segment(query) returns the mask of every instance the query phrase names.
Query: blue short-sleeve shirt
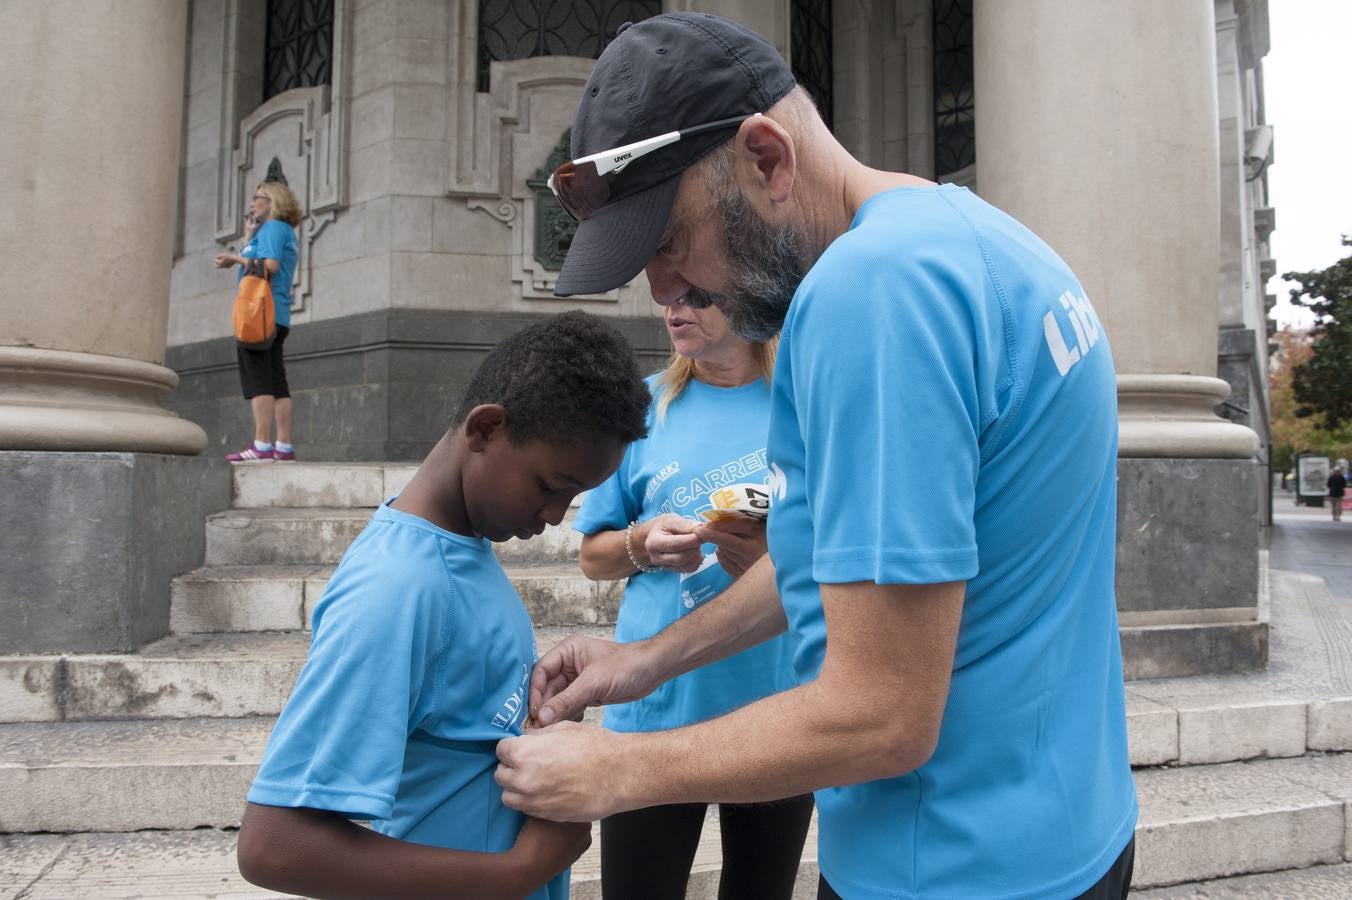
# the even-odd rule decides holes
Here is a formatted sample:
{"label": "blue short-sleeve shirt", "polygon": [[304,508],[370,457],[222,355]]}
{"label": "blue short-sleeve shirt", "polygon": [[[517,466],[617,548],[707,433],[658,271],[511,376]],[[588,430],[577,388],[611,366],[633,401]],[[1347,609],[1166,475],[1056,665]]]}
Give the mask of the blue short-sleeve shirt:
{"label": "blue short-sleeve shirt", "polygon": [[[664,418],[658,419],[656,398],[648,413],[649,436],[630,445],[614,475],[587,494],[573,526],[584,534],[623,529],[632,521],[645,521],[663,513],[675,513],[702,523],[699,513],[712,507],[710,495],[721,487],[741,483],[764,484],[767,475],[765,441],[769,412],[769,388],[763,380],[728,389],[693,381],[669,404]],[[651,731],[677,727],[712,718],[793,685],[791,640],[786,635],[670,680],[639,701],[605,707],[605,726],[618,731]],[[733,582],[731,576],[718,564],[715,545],[704,544],[704,565],[695,573],[684,574],[669,570],[631,575],[627,583],[616,626],[616,639],[624,642],[647,639],[681,617],[713,600]],[[655,395],[662,392],[654,377],[647,380]]]}
{"label": "blue short-sleeve shirt", "polygon": [[[320,809],[371,821],[376,831],[410,842],[468,851],[498,853],[510,850],[524,821],[522,814],[504,806],[494,776],[497,740],[520,734],[526,711],[529,676],[536,657],[531,620],[486,541],[452,533],[385,504],[347,550],[314,612],[312,646],[295,688],[272,733],[248,800],[259,804]],[[567,900],[567,871],[530,896],[535,900]]]}
{"label": "blue short-sleeve shirt", "polygon": [[864,203],[849,230],[829,247],[801,284],[785,321],[774,380],[769,446],[772,494],[769,538],[783,604],[797,642],[796,671],[803,682],[815,678],[827,648],[819,584],[863,582],[886,584],[967,583],[949,695],[936,751],[925,765],[903,777],[818,792],[821,871],[837,892],[849,898],[1074,897],[1100,879],[1131,838],[1137,810],[1127,748],[1121,664],[1114,595],[1116,419],[1115,374],[1103,326],[1069,268],[1028,230],[964,189],[948,186],[887,191]]}
{"label": "blue short-sleeve shirt", "polygon": [[[271,219],[262,224],[239,254],[246,259],[276,259],[280,269],[270,278],[276,312],[276,321],[279,326],[289,327],[294,277],[298,259],[298,243],[294,229],[283,221]],[[240,267],[237,277],[242,278],[244,267]]]}

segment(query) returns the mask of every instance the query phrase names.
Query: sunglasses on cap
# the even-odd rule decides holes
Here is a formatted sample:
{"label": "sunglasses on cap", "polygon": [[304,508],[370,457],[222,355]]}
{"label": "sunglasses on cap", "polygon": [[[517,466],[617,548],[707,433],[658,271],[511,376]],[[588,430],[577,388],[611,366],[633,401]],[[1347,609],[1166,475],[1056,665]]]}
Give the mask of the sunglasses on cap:
{"label": "sunglasses on cap", "polygon": [[567,162],[557,168],[547,180],[547,184],[565,210],[577,221],[582,221],[610,200],[611,183],[628,165],[641,157],[691,136],[719,129],[738,126],[756,113],[723,119],[606,150]]}

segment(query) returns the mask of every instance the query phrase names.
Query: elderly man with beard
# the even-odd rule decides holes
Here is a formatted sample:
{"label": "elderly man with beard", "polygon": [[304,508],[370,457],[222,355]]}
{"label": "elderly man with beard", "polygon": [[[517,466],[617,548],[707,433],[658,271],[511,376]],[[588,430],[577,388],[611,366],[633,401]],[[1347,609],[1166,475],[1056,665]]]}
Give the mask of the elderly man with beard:
{"label": "elderly man with beard", "polygon": [[[964,189],[865,167],[840,147],[771,45],[736,23],[704,14],[665,14],[622,29],[594,66],[574,119],[573,154],[550,182],[580,224],[556,289],[562,295],[610,290],[645,270],[656,303],[716,304],[748,341],[782,331],[772,386],[770,554],[716,600],[646,641],[624,645],[575,636],[544,655],[533,676],[530,706],[542,729],[498,745],[504,802],[535,816],[569,820],[676,802],[756,802],[817,791],[821,897],[1123,897],[1130,885],[1137,808],[1129,765],[1114,593],[1116,414],[1114,369],[1102,326],[1070,269],[1031,232]],[[701,724],[650,734],[618,734],[564,720],[590,705],[634,700],[668,679],[787,630],[794,636],[797,687]]]}

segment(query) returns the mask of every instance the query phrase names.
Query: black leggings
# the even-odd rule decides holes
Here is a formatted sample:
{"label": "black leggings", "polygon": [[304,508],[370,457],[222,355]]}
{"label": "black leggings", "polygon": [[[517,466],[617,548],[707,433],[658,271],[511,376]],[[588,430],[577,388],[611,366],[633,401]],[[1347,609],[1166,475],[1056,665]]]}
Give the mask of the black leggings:
{"label": "black leggings", "polygon": [[[601,854],[602,894],[605,900],[683,900],[707,809],[705,804],[679,804],[642,809],[607,817],[601,821]],[[792,895],[802,850],[813,807],[813,796],[808,794],[769,803],[719,805],[723,859],[719,891],[719,900],[788,900]]]}
{"label": "black leggings", "polygon": [[[1108,871],[1098,882],[1087,891],[1079,895],[1075,900],[1125,900],[1129,893],[1134,869],[1134,836]],[[843,900],[822,877],[819,881],[818,900]]]}

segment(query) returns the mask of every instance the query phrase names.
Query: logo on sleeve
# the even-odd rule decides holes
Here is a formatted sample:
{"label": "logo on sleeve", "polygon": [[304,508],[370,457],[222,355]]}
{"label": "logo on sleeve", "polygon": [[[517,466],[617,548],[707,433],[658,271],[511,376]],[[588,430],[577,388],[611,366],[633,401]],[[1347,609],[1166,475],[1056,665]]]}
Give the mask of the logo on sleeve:
{"label": "logo on sleeve", "polygon": [[1069,320],[1075,336],[1074,347],[1067,344],[1061,325],[1054,311],[1048,311],[1043,318],[1044,337],[1060,376],[1065,376],[1099,341],[1099,331],[1097,318],[1087,298],[1066,291],[1058,298],[1063,311],[1063,317]]}

